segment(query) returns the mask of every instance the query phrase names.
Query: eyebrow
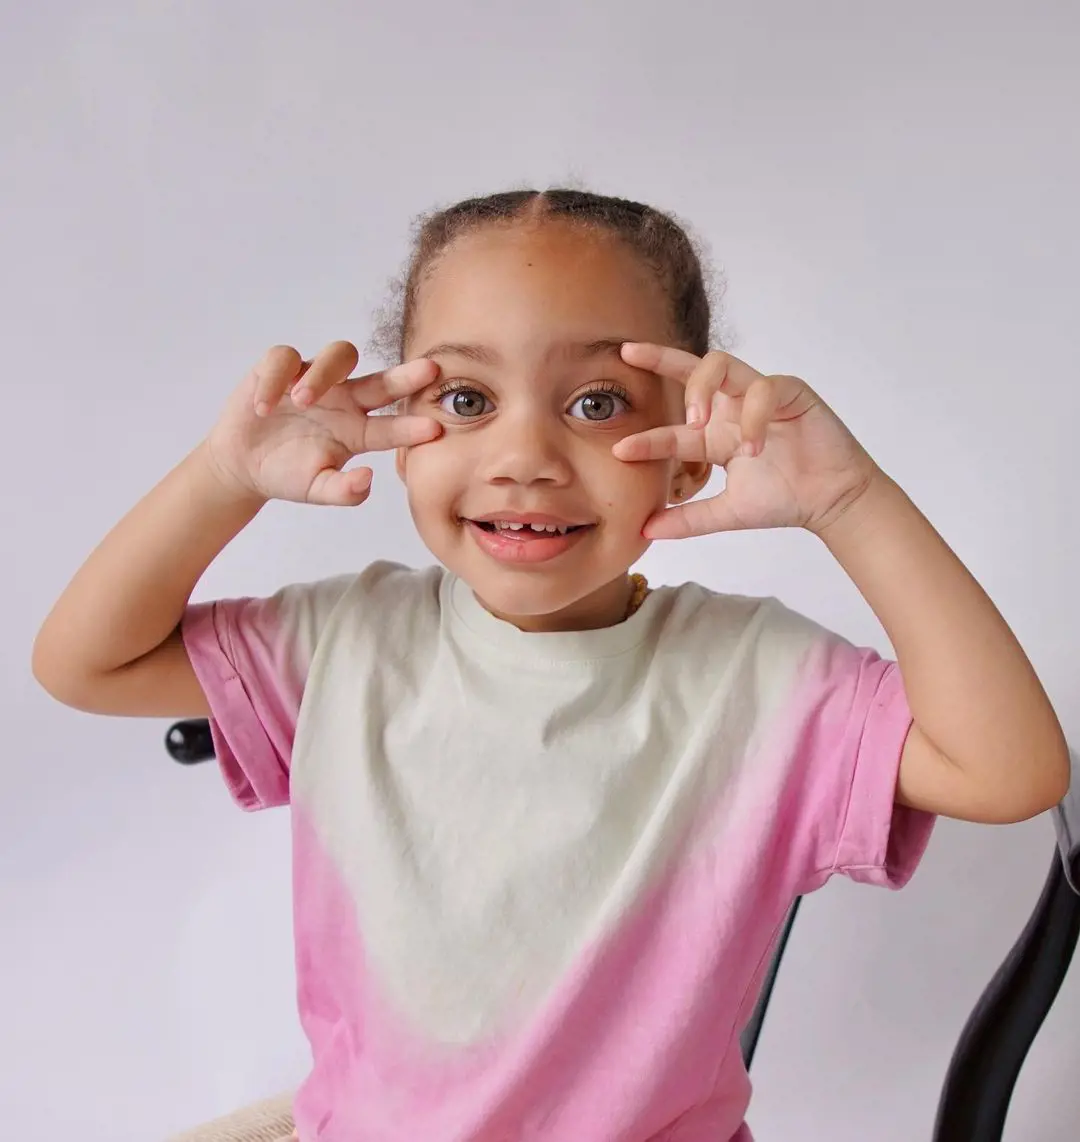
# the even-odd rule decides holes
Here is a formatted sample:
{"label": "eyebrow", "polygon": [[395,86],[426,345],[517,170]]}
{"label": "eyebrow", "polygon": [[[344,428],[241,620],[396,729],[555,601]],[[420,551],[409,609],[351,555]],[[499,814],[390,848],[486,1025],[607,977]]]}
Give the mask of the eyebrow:
{"label": "eyebrow", "polygon": [[[633,339],[624,337],[607,337],[583,342],[569,342],[556,346],[555,355],[574,360],[585,360],[602,355],[619,355],[621,346]],[[445,342],[433,346],[419,356],[425,358],[431,358],[437,356],[455,356],[481,364],[492,366],[497,365],[501,359],[495,350],[482,344]]]}

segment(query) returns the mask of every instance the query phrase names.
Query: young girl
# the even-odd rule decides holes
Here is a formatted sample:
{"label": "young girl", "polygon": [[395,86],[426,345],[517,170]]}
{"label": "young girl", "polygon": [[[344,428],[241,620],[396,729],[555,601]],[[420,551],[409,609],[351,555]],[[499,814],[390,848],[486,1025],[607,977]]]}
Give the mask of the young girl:
{"label": "young girl", "polygon": [[[624,200],[556,189],[471,199],[426,220],[402,292],[397,367],[353,379],[357,350],[339,341],[307,361],[294,348],[271,348],[242,383],[205,440],[109,533],[58,601],[35,642],[35,676],[59,700],[83,710],[139,716],[209,716],[225,781],[242,808],[292,807],[298,1007],[314,1065],[294,1102],[302,1142],[746,1141],[749,1086],[738,1043],[788,906],[836,873],[897,888],[913,874],[937,814],[981,822],[1020,821],[1057,803],[1069,782],[1064,735],[1028,660],[992,603],[923,516],[816,393],[794,376],[767,376],[709,345],[709,306],[699,262],[686,235],[667,214]],[[370,469],[341,470],[354,455],[394,448],[414,521],[437,564],[422,571],[377,561],[356,574],[285,588],[270,598],[188,603],[204,569],[270,499],[355,507],[369,496]],[[899,661],[854,646],[773,600],[722,594],[692,583],[652,589],[630,570],[653,540],[764,527],[801,527],[825,544],[880,618]],[[722,494],[692,502],[716,464],[727,472]]]}

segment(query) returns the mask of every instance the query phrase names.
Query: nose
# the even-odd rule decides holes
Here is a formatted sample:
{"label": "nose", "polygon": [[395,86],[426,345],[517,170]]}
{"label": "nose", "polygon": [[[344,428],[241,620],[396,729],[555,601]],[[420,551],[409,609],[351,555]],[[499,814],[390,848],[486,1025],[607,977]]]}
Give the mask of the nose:
{"label": "nose", "polygon": [[571,465],[559,438],[558,430],[540,410],[524,407],[512,412],[501,412],[484,434],[486,449],[479,467],[479,475],[488,483],[529,485],[538,483],[564,487],[571,480]]}

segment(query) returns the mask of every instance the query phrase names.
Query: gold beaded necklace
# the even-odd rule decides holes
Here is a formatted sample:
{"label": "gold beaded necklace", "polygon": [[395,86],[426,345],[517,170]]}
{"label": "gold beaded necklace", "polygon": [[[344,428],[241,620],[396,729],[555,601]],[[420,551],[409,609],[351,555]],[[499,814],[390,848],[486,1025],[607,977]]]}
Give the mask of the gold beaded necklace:
{"label": "gold beaded necklace", "polygon": [[634,614],[640,607],[649,591],[648,581],[644,575],[637,573],[632,573],[630,577],[632,588],[631,595],[626,613],[624,617],[624,621]]}

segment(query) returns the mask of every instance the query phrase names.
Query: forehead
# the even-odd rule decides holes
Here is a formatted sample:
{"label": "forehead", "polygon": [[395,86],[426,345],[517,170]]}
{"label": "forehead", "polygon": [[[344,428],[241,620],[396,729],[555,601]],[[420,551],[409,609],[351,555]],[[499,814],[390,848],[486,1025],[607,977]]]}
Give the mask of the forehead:
{"label": "forehead", "polygon": [[498,357],[549,357],[575,353],[575,345],[586,358],[589,345],[607,340],[671,341],[671,309],[660,283],[647,265],[616,236],[561,222],[545,221],[535,225],[489,226],[456,239],[433,263],[419,285],[407,347],[407,356],[426,351],[426,346],[447,342],[477,344],[489,347]]}

